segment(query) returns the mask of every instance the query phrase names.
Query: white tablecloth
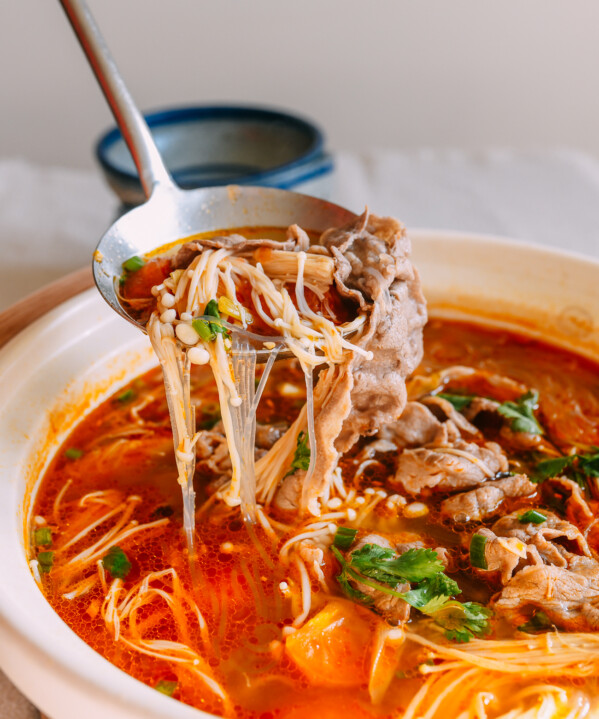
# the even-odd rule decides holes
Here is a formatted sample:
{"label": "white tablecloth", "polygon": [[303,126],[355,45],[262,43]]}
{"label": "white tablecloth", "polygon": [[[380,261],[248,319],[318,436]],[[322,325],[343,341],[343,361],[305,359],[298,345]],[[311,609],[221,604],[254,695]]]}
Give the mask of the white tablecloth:
{"label": "white tablecloth", "polygon": [[[589,156],[570,151],[518,152],[491,150],[468,154],[457,150],[424,150],[412,152],[383,150],[361,155],[338,153],[331,199],[357,212],[366,204],[376,213],[398,216],[407,226],[497,234],[579,252],[599,257],[599,163]],[[119,205],[97,173],[57,168],[42,168],[17,160],[0,161],[0,311],[35,289],[89,262],[96,242],[117,215]],[[0,719],[30,719],[38,715],[0,673]]]}

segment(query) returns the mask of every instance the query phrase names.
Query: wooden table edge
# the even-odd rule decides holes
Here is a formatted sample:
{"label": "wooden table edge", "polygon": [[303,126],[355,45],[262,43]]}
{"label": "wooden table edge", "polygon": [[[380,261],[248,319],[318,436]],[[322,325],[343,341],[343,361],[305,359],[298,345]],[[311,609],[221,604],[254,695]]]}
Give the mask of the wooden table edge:
{"label": "wooden table edge", "polygon": [[22,330],[34,321],[58,305],[94,285],[91,265],[75,271],[45,286],[24,298],[7,309],[0,313],[0,347],[2,347]]}

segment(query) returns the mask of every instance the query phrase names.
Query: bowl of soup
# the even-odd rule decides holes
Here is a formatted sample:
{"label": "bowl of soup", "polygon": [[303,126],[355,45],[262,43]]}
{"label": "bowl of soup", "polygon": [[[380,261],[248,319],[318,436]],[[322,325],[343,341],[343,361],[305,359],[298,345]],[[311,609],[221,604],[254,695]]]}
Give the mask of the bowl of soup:
{"label": "bowl of soup", "polygon": [[[486,716],[558,716],[596,711],[599,636],[595,617],[597,533],[595,527],[599,446],[599,263],[581,257],[498,238],[416,230],[408,235],[429,308],[422,353],[412,347],[415,366],[406,374],[402,417],[368,429],[340,455],[328,483],[300,514],[301,495],[280,492],[310,473],[311,448],[306,403],[311,386],[301,354],[273,363],[263,386],[264,363],[253,367],[251,398],[259,388],[254,430],[258,496],[254,522],[246,522],[230,486],[235,464],[227,444],[222,399],[200,342],[226,342],[228,305],[220,302],[188,320],[180,307],[177,322],[194,326],[198,336],[189,366],[189,397],[196,423],[188,433],[193,446],[173,445],[168,403],[158,362],[147,337],[119,318],[92,289],[61,305],[24,330],[0,354],[3,391],[0,403],[1,501],[0,665],[14,683],[53,719],[172,717],[227,716],[293,719],[318,714],[324,717],[447,717],[485,707]],[[331,321],[327,337],[339,329],[344,342],[360,347],[359,330],[341,331],[361,311],[322,291],[308,273],[302,328],[312,312]],[[189,264],[168,266],[168,274],[149,283],[159,301],[163,326],[174,322],[165,312],[181,298],[167,278],[198,268],[204,250],[223,251],[209,236]],[[180,469],[194,450],[195,544],[186,540]],[[371,404],[381,413],[397,379],[387,376],[371,391]],[[235,228],[234,237],[277,237],[274,228]],[[270,494],[263,478],[278,456],[286,456]],[[315,387],[314,396],[317,439],[327,410]],[[236,296],[243,311],[259,315],[248,288]],[[319,256],[309,235],[295,266]],[[125,267],[123,287],[149,261]],[[273,256],[261,248],[254,267],[268,268]],[[266,333],[276,309],[252,324]],[[398,263],[393,271],[407,283],[418,280]],[[295,426],[292,447],[283,447],[287,433]],[[312,340],[323,326],[313,317]],[[317,351],[334,352],[324,340]]]}

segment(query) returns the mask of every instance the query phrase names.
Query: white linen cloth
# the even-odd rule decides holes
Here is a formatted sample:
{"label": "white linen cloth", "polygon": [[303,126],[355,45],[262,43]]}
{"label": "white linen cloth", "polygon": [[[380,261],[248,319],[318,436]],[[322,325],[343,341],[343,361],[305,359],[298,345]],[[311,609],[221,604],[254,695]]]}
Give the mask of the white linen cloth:
{"label": "white linen cloth", "polygon": [[[475,152],[424,149],[419,151],[381,150],[365,154],[339,153],[330,199],[359,213],[366,203],[374,213],[397,216],[409,227],[458,230],[502,235],[599,257],[599,163],[588,155],[566,150],[518,152],[491,150]],[[96,172],[58,168],[44,168],[19,160],[4,160],[0,162],[0,311],[47,283],[90,262],[96,242],[118,214],[119,203]],[[33,719],[39,715],[0,672],[0,719]]]}

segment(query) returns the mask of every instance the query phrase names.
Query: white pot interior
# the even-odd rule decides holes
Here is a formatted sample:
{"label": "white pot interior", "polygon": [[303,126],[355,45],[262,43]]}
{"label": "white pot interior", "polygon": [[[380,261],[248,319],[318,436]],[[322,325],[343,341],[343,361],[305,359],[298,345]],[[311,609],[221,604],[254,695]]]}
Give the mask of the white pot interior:
{"label": "white pot interior", "polygon": [[[36,586],[26,562],[24,532],[27,509],[24,500],[34,489],[49,460],[79,419],[130,379],[156,364],[148,340],[109,309],[95,290],[90,290],[54,310],[26,330],[0,353],[0,558],[4,580],[0,585],[0,665],[19,688],[54,719],[105,719],[150,719],[154,717],[190,718],[208,715],[163,696],[112,666],[75,635],[53,611]],[[422,276],[432,315],[476,320],[518,329],[599,359],[599,338],[595,324],[599,315],[599,262],[495,238],[479,238],[450,233],[413,232],[414,260]]]}

